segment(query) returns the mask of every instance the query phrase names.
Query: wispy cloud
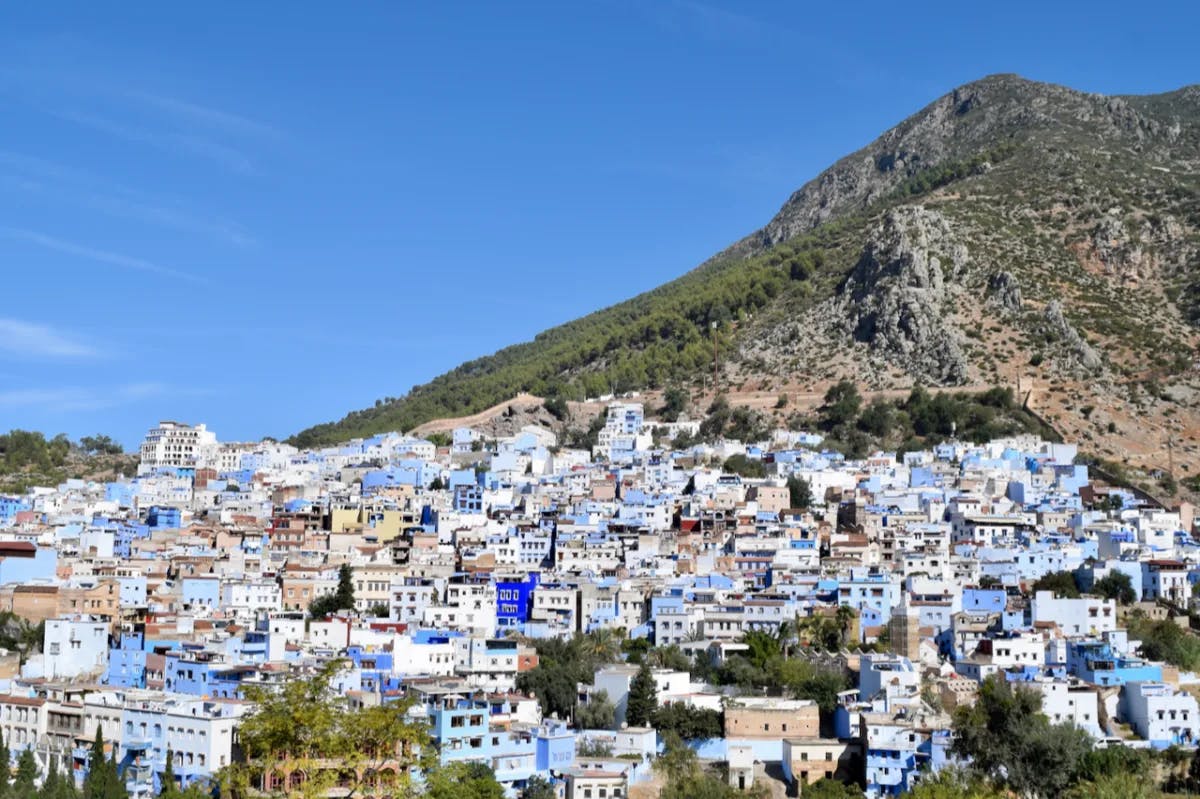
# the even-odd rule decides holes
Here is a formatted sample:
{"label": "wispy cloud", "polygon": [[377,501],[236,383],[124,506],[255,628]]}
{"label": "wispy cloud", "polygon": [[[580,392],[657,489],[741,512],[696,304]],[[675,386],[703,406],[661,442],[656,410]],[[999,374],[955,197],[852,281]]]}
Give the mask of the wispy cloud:
{"label": "wispy cloud", "polygon": [[147,382],[114,386],[94,387],[67,387],[0,390],[0,408],[14,409],[34,406],[54,412],[91,411],[120,406],[168,394],[170,388],[160,383]]}
{"label": "wispy cloud", "polygon": [[9,318],[0,318],[0,352],[22,356],[64,358],[92,357],[99,353],[94,347],[67,334],[48,326]]}
{"label": "wispy cloud", "polygon": [[230,134],[272,139],[281,139],[285,136],[281,131],[267,124],[236,113],[192,102],[179,98],[138,91],[124,93],[129,98],[187,122],[204,126]]}
{"label": "wispy cloud", "polygon": [[257,174],[257,169],[249,156],[240,150],[206,137],[191,133],[155,130],[144,126],[118,122],[106,117],[69,109],[43,109],[48,113],[59,118],[132,143],[144,144],[168,153],[188,155],[205,159],[236,173],[249,175]]}
{"label": "wispy cloud", "polygon": [[257,243],[255,237],[238,223],[217,216],[198,213],[159,198],[150,198],[110,180],[81,169],[17,152],[0,150],[0,167],[10,170],[11,174],[0,174],[0,181],[14,190],[37,195],[99,211],[114,217],[134,220],[169,229],[195,234],[239,247],[250,247]]}
{"label": "wispy cloud", "polygon": [[196,283],[205,283],[200,277],[136,257],[81,245],[35,231],[20,228],[0,227],[0,235],[13,239],[28,242],[47,249],[130,270],[155,274]]}

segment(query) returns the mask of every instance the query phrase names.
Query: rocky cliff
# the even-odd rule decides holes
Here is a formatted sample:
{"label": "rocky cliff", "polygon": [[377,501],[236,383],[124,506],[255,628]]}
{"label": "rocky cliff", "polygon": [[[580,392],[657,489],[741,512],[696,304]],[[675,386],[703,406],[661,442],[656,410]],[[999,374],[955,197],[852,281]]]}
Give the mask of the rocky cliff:
{"label": "rocky cliff", "polygon": [[1061,431],[1110,458],[1155,463],[1170,439],[1187,467],[1200,473],[1200,384],[1195,371],[1200,285],[1200,87],[1141,97],[1108,97],[999,74],[953,90],[803,185],[765,226],[670,284],[448,372],[404,397],[303,432],[293,440],[310,445],[390,429],[409,429],[431,418],[475,412],[522,391],[574,400],[616,390],[652,390],[674,385],[710,393],[713,348],[721,351],[721,390],[814,391],[843,376],[882,392],[914,385],[1018,386]]}

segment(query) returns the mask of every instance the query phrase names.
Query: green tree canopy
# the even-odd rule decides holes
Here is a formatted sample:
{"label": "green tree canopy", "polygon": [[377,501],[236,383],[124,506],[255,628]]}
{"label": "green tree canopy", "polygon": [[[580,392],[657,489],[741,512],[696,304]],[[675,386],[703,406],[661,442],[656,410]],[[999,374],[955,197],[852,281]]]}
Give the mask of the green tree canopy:
{"label": "green tree canopy", "polygon": [[648,664],[643,663],[631,682],[626,705],[626,722],[633,727],[641,727],[649,725],[653,714],[657,706],[657,687],[652,673]]}
{"label": "green tree canopy", "polygon": [[344,563],[339,567],[338,576],[338,584],[334,593],[319,597],[309,604],[309,613],[314,618],[320,618],[335,612],[346,610],[352,610],[355,606],[355,594],[353,568],[348,564]]}
{"label": "green tree canopy", "polygon": [[1115,600],[1122,605],[1132,604],[1137,598],[1129,575],[1113,569],[1105,576],[1093,584],[1093,592],[1107,599]]}
{"label": "green tree canopy", "polygon": [[1082,769],[1085,756],[1092,747],[1091,739],[1086,732],[1070,724],[1051,724],[1042,712],[1040,695],[1027,688],[1011,684],[1001,675],[994,675],[983,681],[976,703],[971,707],[960,706],[954,714],[954,725],[957,735],[952,750],[955,755],[970,759],[970,770],[982,778],[1011,789],[1021,795],[1045,797],[1058,796],[1075,781]]}

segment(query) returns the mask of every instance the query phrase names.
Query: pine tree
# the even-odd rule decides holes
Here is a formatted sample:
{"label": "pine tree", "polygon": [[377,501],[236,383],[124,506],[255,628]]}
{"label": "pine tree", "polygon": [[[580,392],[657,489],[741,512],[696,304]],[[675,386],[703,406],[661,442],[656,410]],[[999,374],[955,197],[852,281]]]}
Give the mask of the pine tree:
{"label": "pine tree", "polygon": [[657,706],[657,688],[648,664],[643,663],[631,683],[626,708],[626,721],[629,726],[640,727],[648,725],[652,715]]}
{"label": "pine tree", "polygon": [[51,759],[45,779],[38,795],[39,799],[57,799],[61,792],[61,788],[60,783],[62,779],[57,767],[57,763]]}
{"label": "pine tree", "polygon": [[105,758],[104,741],[101,728],[97,726],[96,734],[88,758],[88,773],[83,784],[83,799],[127,799],[128,794],[123,781],[120,777],[118,765],[113,750],[113,759]]}
{"label": "pine tree", "polygon": [[21,753],[18,759],[17,771],[12,790],[15,797],[32,797],[36,796],[35,782],[38,774],[38,768],[31,748],[25,748]]}
{"label": "pine tree", "polygon": [[69,761],[64,761],[61,771],[52,766],[52,773],[57,775],[54,792],[43,791],[42,799],[81,799]]}
{"label": "pine tree", "polygon": [[169,746],[166,752],[166,761],[164,770],[161,779],[161,786],[159,799],[175,799],[178,793],[177,788],[173,762],[174,760],[174,752]]}
{"label": "pine tree", "polygon": [[12,795],[10,784],[11,755],[7,745],[3,738],[2,734],[0,734],[0,799],[9,799]]}
{"label": "pine tree", "polygon": [[88,771],[83,784],[83,795],[85,799],[107,799],[106,792],[105,778],[107,773],[106,765],[107,761],[104,750],[104,743],[101,726],[97,725],[94,739],[87,759]]}
{"label": "pine tree", "polygon": [[116,749],[114,748],[111,759],[107,761],[107,785],[105,799],[129,799],[127,790],[124,780],[120,774],[120,769],[116,759]]}
{"label": "pine tree", "polygon": [[342,564],[339,569],[337,590],[332,594],[328,594],[317,598],[309,605],[309,612],[312,617],[317,618],[342,610],[353,609],[355,605],[355,597],[353,577],[353,570],[349,564]]}

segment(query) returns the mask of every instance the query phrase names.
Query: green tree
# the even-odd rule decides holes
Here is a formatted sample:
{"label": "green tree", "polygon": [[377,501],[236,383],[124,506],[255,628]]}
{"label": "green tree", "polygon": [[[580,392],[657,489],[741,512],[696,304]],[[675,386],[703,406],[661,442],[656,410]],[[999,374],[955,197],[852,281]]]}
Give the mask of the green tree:
{"label": "green tree", "polygon": [[953,768],[944,768],[935,775],[926,776],[903,796],[907,799],[1009,799],[1009,797],[978,776],[965,773]]}
{"label": "green tree", "polygon": [[657,687],[649,666],[644,662],[631,682],[626,707],[626,722],[633,727],[640,727],[647,726],[657,705]]}
{"label": "green tree", "polygon": [[839,780],[828,778],[822,778],[816,782],[802,787],[802,796],[806,799],[861,799],[863,793],[861,789],[847,785]]}
{"label": "green tree", "polygon": [[673,386],[667,389],[664,394],[664,402],[659,411],[659,415],[664,421],[671,422],[677,421],[679,417],[687,408],[690,402],[690,395],[684,388]]}
{"label": "green tree", "polygon": [[954,726],[958,735],[951,750],[955,755],[970,759],[970,770],[981,778],[990,780],[1021,795],[1047,797],[1058,796],[1075,781],[1082,768],[1085,755],[1091,748],[1091,739],[1083,730],[1068,724],[1052,725],[1041,711],[1041,696],[1026,687],[1012,685],[1001,675],[994,675],[983,682],[976,703],[971,707],[960,706],[954,714]]}
{"label": "green tree", "polygon": [[731,456],[724,461],[722,469],[726,472],[754,479],[765,478],[767,469],[761,460],[750,458],[744,454],[739,453]]}
{"label": "green tree", "polygon": [[808,509],[812,503],[812,496],[810,484],[803,478],[794,474],[789,476],[786,483],[789,493],[789,501],[791,508],[798,509]]}
{"label": "green tree", "polygon": [[1081,595],[1074,573],[1067,571],[1060,571],[1045,574],[1033,583],[1032,592],[1045,591],[1051,591],[1060,597],[1077,598]]}
{"label": "green tree", "polygon": [[2,733],[0,733],[0,799],[10,799],[11,795],[10,779],[11,763],[11,753],[3,737]]}
{"label": "green tree", "polygon": [[1141,641],[1140,652],[1142,656],[1150,660],[1161,661],[1182,669],[1192,670],[1200,668],[1200,639],[1179,627],[1173,620],[1167,619],[1159,621],[1152,620],[1135,611],[1130,617],[1127,623],[1129,636]]}
{"label": "green tree", "polygon": [[683,740],[705,740],[723,737],[723,715],[720,711],[704,708],[694,708],[679,702],[672,702],[657,708],[652,715],[651,720],[652,726],[664,737],[668,732],[676,734]]}
{"label": "green tree", "polygon": [[894,406],[889,402],[880,398],[876,398],[864,408],[857,420],[857,425],[859,429],[881,440],[885,438],[891,433],[894,421],[895,413]]}
{"label": "green tree", "polygon": [[334,593],[319,597],[310,604],[309,613],[314,618],[319,618],[338,611],[353,609],[355,605],[354,577],[352,567],[345,563],[339,567],[337,588]]}
{"label": "green tree", "polygon": [[106,756],[103,736],[101,727],[97,725],[95,736],[89,752],[87,764],[88,771],[83,783],[83,799],[118,799],[126,794],[123,783],[118,776],[116,764]]}
{"label": "green tree", "polygon": [[824,399],[824,403],[820,409],[822,424],[826,429],[831,430],[852,423],[857,417],[861,408],[862,400],[857,388],[854,383],[848,380],[842,380],[827,389]]}
{"label": "green tree", "polygon": [[[18,799],[23,799],[27,797],[33,797],[37,794],[35,784],[38,774],[38,769],[32,748],[26,746],[18,757],[16,774],[12,787],[12,795]],[[121,795],[109,792],[97,799],[107,799]]]}
{"label": "green tree", "polygon": [[655,769],[663,776],[665,783],[660,794],[660,799],[733,799],[747,795],[730,786],[724,779],[702,767],[696,754],[675,733],[666,733],[664,737],[665,751],[654,763]]}
{"label": "green tree", "polygon": [[557,799],[557,792],[552,782],[539,774],[535,774],[526,782],[526,786],[521,793],[521,799]]}
{"label": "green tree", "polygon": [[615,708],[606,691],[600,690],[592,694],[588,703],[578,707],[575,716],[576,725],[581,729],[613,729],[615,722]]}
{"label": "green tree", "polygon": [[363,786],[363,780],[389,762],[398,765],[401,783],[395,789],[402,792],[407,788],[410,768],[431,768],[433,751],[425,724],[407,717],[412,702],[390,702],[380,705],[353,708],[345,697],[331,689],[332,679],[345,664],[334,660],[310,675],[295,675],[280,684],[247,686],[243,691],[252,709],[242,720],[239,731],[245,761],[228,768],[222,776],[228,790],[259,786],[268,770],[304,772],[304,796],[320,796],[331,787],[340,775],[318,766],[328,760],[342,762],[341,777],[353,793]]}
{"label": "green tree", "polygon": [[1065,792],[1064,799],[1158,799],[1164,795],[1156,786],[1153,781],[1134,773],[1117,773],[1100,777],[1093,781],[1081,782]]}
{"label": "green tree", "polygon": [[79,792],[75,785],[74,778],[69,769],[65,774],[56,759],[52,757],[49,764],[46,777],[40,790],[37,795],[39,799],[79,799]]}
{"label": "green tree", "polygon": [[429,799],[504,799],[504,788],[497,780],[491,768],[485,764],[476,762],[457,762],[431,769],[427,776],[423,795]]}
{"label": "green tree", "polygon": [[174,753],[172,748],[168,747],[165,756],[165,764],[163,773],[161,777],[161,786],[160,799],[175,799],[178,795],[178,785],[174,770]]}
{"label": "green tree", "polygon": [[1093,592],[1111,600],[1115,600],[1122,605],[1132,604],[1137,598],[1129,575],[1119,571],[1114,570],[1093,584]]}
{"label": "green tree", "polygon": [[569,411],[567,402],[562,396],[553,396],[546,399],[544,403],[544,407],[549,414],[559,421],[565,421],[569,415]]}

